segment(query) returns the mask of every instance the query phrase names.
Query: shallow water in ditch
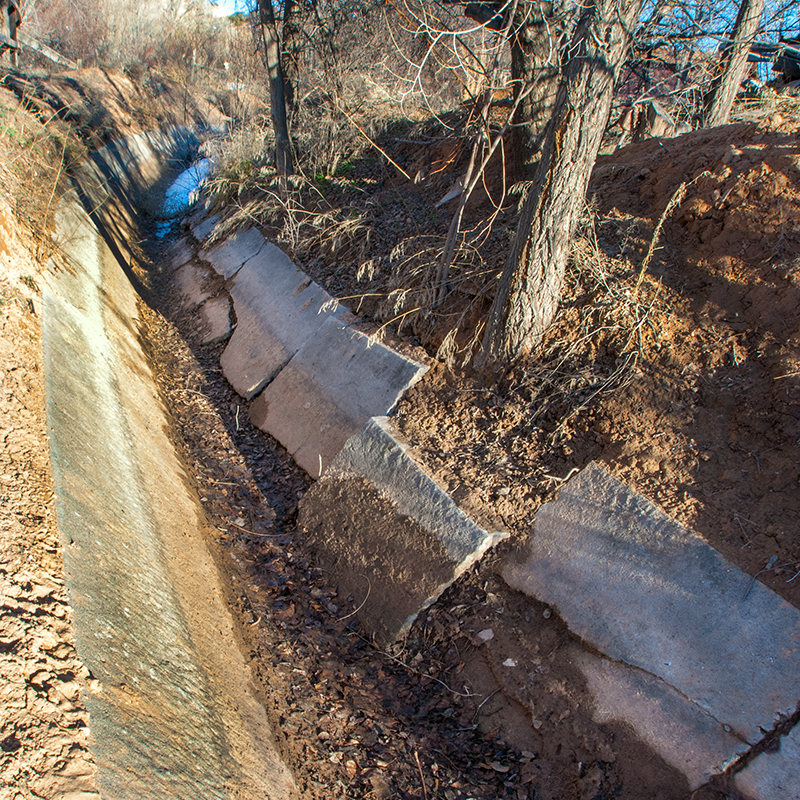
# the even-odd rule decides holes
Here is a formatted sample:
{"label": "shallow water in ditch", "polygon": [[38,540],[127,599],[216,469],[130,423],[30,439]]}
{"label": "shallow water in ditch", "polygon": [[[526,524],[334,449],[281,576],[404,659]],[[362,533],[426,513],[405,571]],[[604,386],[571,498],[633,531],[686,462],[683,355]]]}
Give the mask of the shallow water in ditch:
{"label": "shallow water in ditch", "polygon": [[204,158],[195,162],[185,170],[179,174],[166,190],[164,200],[159,211],[159,217],[154,230],[155,238],[162,239],[169,233],[177,219],[185,214],[196,204],[203,186],[211,170],[212,162],[210,158]]}

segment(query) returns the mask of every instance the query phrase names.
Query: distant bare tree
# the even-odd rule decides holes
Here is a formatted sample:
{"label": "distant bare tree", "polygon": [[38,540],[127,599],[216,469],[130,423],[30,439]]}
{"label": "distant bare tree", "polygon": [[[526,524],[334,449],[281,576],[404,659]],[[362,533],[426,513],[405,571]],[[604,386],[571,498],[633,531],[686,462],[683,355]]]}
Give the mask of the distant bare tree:
{"label": "distant bare tree", "polygon": [[705,107],[705,126],[710,127],[726,124],[729,119],[732,107],[743,78],[751,45],[758,31],[764,9],[764,0],[741,0],[731,39],[724,48],[720,60],[719,71],[706,98]]}

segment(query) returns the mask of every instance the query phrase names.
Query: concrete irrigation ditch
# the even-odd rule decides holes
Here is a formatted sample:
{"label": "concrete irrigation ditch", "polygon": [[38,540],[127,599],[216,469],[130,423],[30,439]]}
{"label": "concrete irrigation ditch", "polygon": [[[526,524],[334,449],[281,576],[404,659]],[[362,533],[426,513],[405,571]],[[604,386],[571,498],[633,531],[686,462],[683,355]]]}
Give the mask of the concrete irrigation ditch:
{"label": "concrete irrigation ditch", "polygon": [[[174,159],[186,158],[196,140],[189,130],[174,130],[116,142],[94,156],[77,179],[79,197],[66,198],[58,217],[59,256],[50,263],[43,312],[51,443],[67,573],[82,656],[93,674],[89,702],[102,792],[110,797],[291,797],[296,791],[290,774],[271,745],[268,721],[253,691],[214,566],[202,540],[202,515],[166,433],[165,415],[138,339],[135,277],[128,269],[137,207]],[[734,764],[746,764],[734,780],[747,798],[800,797],[795,767],[800,751],[797,728],[785,732],[778,753],[751,754],[779,719],[793,716],[800,698],[800,613],[723,559],[707,545],[592,464],[565,486],[558,501],[541,509],[528,554],[506,563],[502,573],[510,586],[552,606],[588,646],[573,653],[595,698],[596,718],[624,720],[695,788]],[[505,535],[479,526],[456,506],[392,429],[390,414],[405,390],[424,375],[425,366],[388,348],[360,329],[357,321],[252,228],[211,246],[207,242],[216,220],[198,218],[172,258],[176,279],[212,341],[231,337],[220,362],[226,378],[250,404],[251,421],[280,441],[317,483],[302,501],[301,514],[319,556],[346,595],[356,593],[355,577],[367,575],[371,589],[358,611],[363,628],[385,645],[404,634],[422,609]],[[204,286],[210,270],[226,289],[212,294]]]}

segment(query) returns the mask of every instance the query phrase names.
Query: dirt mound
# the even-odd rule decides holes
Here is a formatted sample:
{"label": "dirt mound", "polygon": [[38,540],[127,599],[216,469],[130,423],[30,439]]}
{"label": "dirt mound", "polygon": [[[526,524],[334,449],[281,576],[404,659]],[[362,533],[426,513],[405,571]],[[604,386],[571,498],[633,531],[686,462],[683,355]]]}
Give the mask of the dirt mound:
{"label": "dirt mound", "polygon": [[[656,275],[663,284],[671,312],[658,330],[659,380],[652,384],[645,407],[664,410],[652,420],[651,434],[663,440],[672,424],[695,444],[685,452],[690,473],[677,476],[682,491],[695,497],[667,509],[700,532],[735,561],[756,572],[775,554],[783,570],[773,570],[771,587],[800,606],[800,588],[785,583],[800,567],[798,467],[800,363],[800,145],[795,124],[785,123],[779,128],[744,124],[697,132],[671,141],[644,143],[600,160],[593,180],[601,212],[635,216],[650,228],[680,184],[688,183],[685,200],[664,225]],[[625,452],[616,462],[624,477],[657,498],[675,470],[675,456],[683,447],[659,448],[656,437],[646,453]],[[665,396],[671,396],[671,419],[664,405]],[[625,415],[618,399],[612,415]],[[636,409],[635,394],[625,399]],[[690,397],[679,389],[688,385]]]}
{"label": "dirt mound", "polygon": [[[576,339],[586,317],[607,314],[559,369],[583,391],[557,399],[542,393],[541,384],[554,381],[546,357],[533,357],[500,386],[488,387],[475,377],[441,374],[416,389],[401,411],[406,431],[441,474],[502,515],[512,529],[524,534],[537,507],[569,472],[597,458],[754,575],[776,554],[776,567],[761,577],[778,592],[800,606],[800,582],[786,583],[800,568],[800,495],[798,491],[800,284],[797,254],[800,243],[800,151],[794,122],[781,126],[742,124],[634,145],[600,159],[591,184],[598,216],[593,233],[596,251],[578,248],[561,312],[544,348]],[[637,364],[621,385],[602,385],[633,349],[624,336],[621,343],[602,329],[619,325],[656,224],[674,194],[685,183],[685,199],[665,220],[643,295],[648,306],[647,320],[636,328]],[[599,280],[586,280],[604,254],[618,257]],[[616,268],[614,297],[601,286]],[[611,313],[603,309],[610,303],[619,309]]]}

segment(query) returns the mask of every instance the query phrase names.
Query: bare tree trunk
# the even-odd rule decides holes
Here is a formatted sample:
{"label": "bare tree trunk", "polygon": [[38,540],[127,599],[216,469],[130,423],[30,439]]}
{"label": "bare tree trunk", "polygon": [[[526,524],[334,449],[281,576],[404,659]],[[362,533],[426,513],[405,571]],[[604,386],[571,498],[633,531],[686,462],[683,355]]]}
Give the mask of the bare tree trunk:
{"label": "bare tree trunk", "polygon": [[495,296],[478,363],[482,367],[490,361],[512,362],[540,343],[557,310],[573,236],[585,199],[585,194],[610,112],[614,83],[629,46],[632,28],[638,17],[642,0],[596,0],[585,9],[574,33],[536,173],[521,215],[514,241]]}
{"label": "bare tree trunk", "polygon": [[510,31],[511,73],[515,99],[534,83],[534,88],[527,94],[519,105],[512,121],[513,165],[517,179],[525,179],[530,164],[537,152],[542,134],[549,118],[558,87],[559,71],[559,56],[554,23],[552,3],[541,3],[521,2]]}
{"label": "bare tree trunk", "polygon": [[283,25],[283,59],[282,63],[286,106],[289,118],[293,120],[296,112],[295,103],[295,92],[299,76],[299,67],[300,13],[297,0],[284,0]]}
{"label": "bare tree trunk", "polygon": [[735,98],[744,75],[750,46],[759,28],[765,0],[742,0],[733,30],[731,41],[727,44],[722,53],[719,66],[720,71],[711,88],[705,102],[705,127],[712,127],[727,124]]}
{"label": "bare tree trunk", "polygon": [[271,0],[259,0],[260,21],[264,38],[264,55],[269,79],[272,122],[275,136],[276,168],[282,179],[293,173],[293,165],[287,120],[285,95],[280,53],[280,40]]}

